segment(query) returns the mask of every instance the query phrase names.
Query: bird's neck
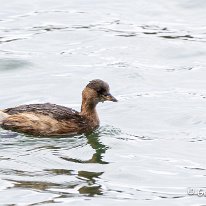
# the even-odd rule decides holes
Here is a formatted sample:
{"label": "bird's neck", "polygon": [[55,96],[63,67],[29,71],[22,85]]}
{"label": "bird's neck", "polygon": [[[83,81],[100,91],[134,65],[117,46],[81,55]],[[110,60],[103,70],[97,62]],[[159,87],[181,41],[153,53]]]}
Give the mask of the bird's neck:
{"label": "bird's neck", "polygon": [[94,102],[90,101],[86,100],[88,99],[83,98],[82,102],[80,115],[86,117],[93,125],[95,127],[99,125],[99,119],[96,109],[96,104]]}

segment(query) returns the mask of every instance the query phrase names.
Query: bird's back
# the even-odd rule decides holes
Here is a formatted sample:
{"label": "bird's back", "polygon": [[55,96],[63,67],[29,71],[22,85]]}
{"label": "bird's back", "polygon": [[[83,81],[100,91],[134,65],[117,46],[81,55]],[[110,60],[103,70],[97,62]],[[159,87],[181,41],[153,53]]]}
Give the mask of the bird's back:
{"label": "bird's back", "polygon": [[54,135],[69,134],[73,134],[80,133],[86,131],[89,127],[87,120],[79,114],[80,113],[68,107],[61,106],[54,104],[47,103],[43,104],[36,104],[24,105],[13,108],[9,108],[2,111],[3,117],[1,125],[3,128],[15,131],[34,135],[49,136]]}

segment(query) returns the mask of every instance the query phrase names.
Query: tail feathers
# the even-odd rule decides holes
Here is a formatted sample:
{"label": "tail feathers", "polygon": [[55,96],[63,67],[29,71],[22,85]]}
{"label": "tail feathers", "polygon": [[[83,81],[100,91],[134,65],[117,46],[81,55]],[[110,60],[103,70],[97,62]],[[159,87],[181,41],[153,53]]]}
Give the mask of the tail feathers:
{"label": "tail feathers", "polygon": [[9,115],[1,111],[0,112],[0,126],[2,123]]}

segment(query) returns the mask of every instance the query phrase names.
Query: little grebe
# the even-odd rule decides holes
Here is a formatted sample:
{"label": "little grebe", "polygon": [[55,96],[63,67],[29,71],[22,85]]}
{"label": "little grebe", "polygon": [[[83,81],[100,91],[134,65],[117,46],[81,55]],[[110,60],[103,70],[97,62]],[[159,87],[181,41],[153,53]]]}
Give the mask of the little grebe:
{"label": "little grebe", "polygon": [[70,108],[53,104],[48,103],[42,104],[36,104],[24,105],[13,108],[10,108],[0,111],[0,126],[5,129],[28,134],[42,136],[52,136],[70,134],[74,134],[85,133],[89,132],[93,130],[99,126],[99,119],[96,110],[96,106],[99,102],[110,101],[117,102],[117,99],[112,96],[109,92],[109,85],[105,82],[101,80],[96,79],[91,81],[85,88],[82,93],[82,99],[81,112],[78,112]]}

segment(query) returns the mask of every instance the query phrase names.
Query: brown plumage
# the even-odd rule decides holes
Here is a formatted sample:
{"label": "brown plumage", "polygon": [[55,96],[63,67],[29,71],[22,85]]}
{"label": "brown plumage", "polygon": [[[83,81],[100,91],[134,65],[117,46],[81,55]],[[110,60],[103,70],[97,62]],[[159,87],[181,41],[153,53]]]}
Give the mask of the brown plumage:
{"label": "brown plumage", "polygon": [[5,129],[28,134],[42,136],[52,136],[70,134],[74,134],[85,133],[89,132],[93,130],[99,126],[99,119],[96,110],[96,105],[100,102],[109,101],[118,102],[109,92],[109,86],[106,82],[96,79],[98,80],[92,80],[85,88],[82,93],[82,101],[81,112],[78,112],[70,108],[53,104],[48,103],[42,104],[36,104],[24,105],[12,108],[5,109],[0,112],[0,126]]}

